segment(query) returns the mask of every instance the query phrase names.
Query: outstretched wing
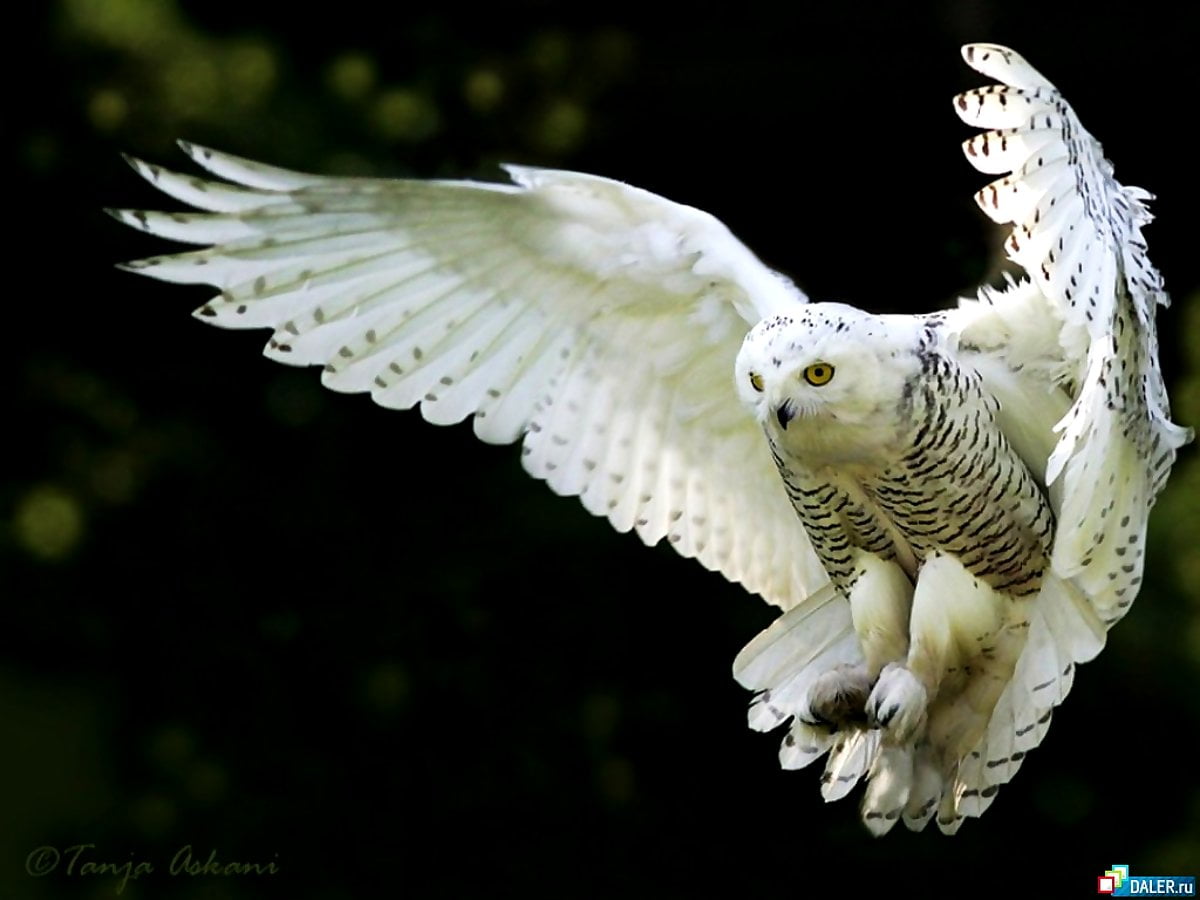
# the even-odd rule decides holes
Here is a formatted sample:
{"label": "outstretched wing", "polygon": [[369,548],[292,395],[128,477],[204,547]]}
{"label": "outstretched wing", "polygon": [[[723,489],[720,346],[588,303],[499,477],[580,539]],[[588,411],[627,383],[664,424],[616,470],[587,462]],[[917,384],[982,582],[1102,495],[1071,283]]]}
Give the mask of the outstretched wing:
{"label": "outstretched wing", "polygon": [[1004,82],[957,95],[953,105],[964,122],[991,129],[964,142],[966,157],[982,172],[1007,175],[979,190],[975,200],[993,220],[1014,225],[1004,247],[1029,276],[1001,290],[981,289],[979,302],[965,302],[956,314],[962,354],[977,366],[1002,403],[1000,422],[1015,447],[1048,487],[1057,522],[1051,566],[1031,617],[1028,641],[1011,682],[996,707],[985,739],[961,766],[954,787],[958,815],[980,815],[1046,731],[1053,709],[1067,696],[1076,664],[1092,658],[1103,648],[1106,629],[1122,617],[1139,591],[1148,514],[1168,475],[1178,447],[1190,440],[1190,431],[1172,423],[1159,365],[1155,320],[1156,306],[1168,304],[1161,277],[1148,259],[1141,229],[1151,220],[1147,192],[1118,183],[1099,143],[1088,133],[1055,87],[1011,49],[976,43],[963,48],[964,60],[975,69]]}
{"label": "outstretched wing", "polygon": [[1015,225],[1005,245],[1010,258],[1023,267],[1031,279],[1001,292],[983,290],[980,304],[969,310],[961,342],[1005,365],[1025,396],[1011,413],[1024,417],[1033,398],[1039,416],[1063,414],[1053,427],[1058,436],[1049,455],[1033,461],[1050,485],[1062,479],[1053,569],[1085,592],[1109,626],[1128,610],[1140,582],[1145,528],[1151,504],[1164,484],[1178,447],[1190,439],[1190,432],[1172,423],[1159,365],[1155,320],[1156,306],[1169,302],[1160,275],[1147,258],[1141,227],[1151,220],[1145,191],[1120,185],[1101,149],[1054,86],[1011,49],[975,43],[963,48],[964,59],[975,69],[1004,82],[958,95],[953,103],[967,123],[993,129],[964,142],[967,157],[981,172],[1009,173],[975,195],[980,206],[994,221]]}
{"label": "outstretched wing", "polygon": [[650,545],[666,537],[679,551],[787,609],[827,581],[783,491],[761,433],[740,405],[732,380],[733,361],[749,324],[805,301],[795,286],[761,264],[719,221],[707,214],[606,178],[508,166],[514,184],[331,178],[278,169],[183,143],[192,159],[230,184],[186,176],[132,160],[135,169],[162,191],[204,211],[197,213],[112,212],[121,222],[159,236],[210,247],[128,263],[127,269],[168,281],[209,284],[221,290],[195,314],[222,327],[274,329],[265,354],[284,363],[323,366],[323,383],[334,390],[368,392],[381,406],[419,409],[429,422],[448,425],[474,414],[474,432],[486,442],[507,443],[523,438],[524,467],[562,495],[574,495],[621,531],[633,529]]}

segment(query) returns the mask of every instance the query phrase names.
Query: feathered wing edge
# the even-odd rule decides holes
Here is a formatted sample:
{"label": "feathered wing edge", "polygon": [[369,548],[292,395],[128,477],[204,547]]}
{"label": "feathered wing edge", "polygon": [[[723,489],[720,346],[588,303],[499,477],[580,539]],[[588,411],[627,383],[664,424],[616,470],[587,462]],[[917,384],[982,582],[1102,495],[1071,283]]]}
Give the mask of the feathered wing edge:
{"label": "feathered wing edge", "polygon": [[265,354],[288,364],[322,366],[324,385],[338,391],[363,391],[386,408],[412,408],[437,425],[472,416],[476,435],[494,444],[523,440],[523,463],[531,474],[651,544],[666,537],[677,550],[787,609],[827,581],[783,492],[761,435],[738,401],[729,373],[747,323],[805,300],[791,284],[765,267],[712,216],[616,181],[573,173],[508,166],[514,184],[338,178],[292,172],[182,142],[191,159],[229,183],[174,173],[130,158],[131,166],[154,186],[202,212],[109,211],[124,224],[170,239],[201,245],[201,249],[134,261],[124,268],[167,281],[211,284],[221,291],[195,314],[221,327],[274,329]]}

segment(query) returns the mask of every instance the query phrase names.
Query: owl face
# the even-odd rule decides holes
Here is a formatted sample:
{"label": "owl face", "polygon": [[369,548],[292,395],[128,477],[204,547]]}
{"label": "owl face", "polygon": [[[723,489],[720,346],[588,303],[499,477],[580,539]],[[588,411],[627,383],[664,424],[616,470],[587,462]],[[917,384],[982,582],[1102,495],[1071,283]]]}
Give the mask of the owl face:
{"label": "owl face", "polygon": [[748,333],[736,362],[735,375],[740,398],[750,408],[774,445],[812,463],[866,462],[885,452],[899,437],[906,382],[918,372],[911,328],[838,304],[809,304],[792,316],[779,316],[764,320]]}

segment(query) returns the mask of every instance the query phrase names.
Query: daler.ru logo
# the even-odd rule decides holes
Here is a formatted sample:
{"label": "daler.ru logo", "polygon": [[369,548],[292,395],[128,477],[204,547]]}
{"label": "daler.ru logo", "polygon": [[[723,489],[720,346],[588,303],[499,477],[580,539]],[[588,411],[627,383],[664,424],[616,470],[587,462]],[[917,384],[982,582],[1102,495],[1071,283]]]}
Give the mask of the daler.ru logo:
{"label": "daler.ru logo", "polygon": [[1098,894],[1120,897],[1128,896],[1151,897],[1194,897],[1196,892],[1195,876],[1183,876],[1131,875],[1129,865],[1115,865],[1098,877]]}

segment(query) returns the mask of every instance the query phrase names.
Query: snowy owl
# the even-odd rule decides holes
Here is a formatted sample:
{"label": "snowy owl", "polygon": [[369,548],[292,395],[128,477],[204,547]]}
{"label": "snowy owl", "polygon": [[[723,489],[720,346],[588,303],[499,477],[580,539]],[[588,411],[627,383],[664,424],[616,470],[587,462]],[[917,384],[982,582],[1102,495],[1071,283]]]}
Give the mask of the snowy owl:
{"label": "snowy owl", "polygon": [[984,811],[1044,735],[1080,664],[1094,657],[1139,592],[1148,513],[1189,431],[1172,423],[1157,359],[1155,307],[1168,301],[1142,239],[1148,193],[1118,184],[1098,145],[1053,85],[1007,47],[973,43],[962,50],[969,66],[1000,82],[953,98],[959,117],[984,130],[963,145],[972,165],[1001,177],[976,194],[985,214],[1012,227],[1005,248],[1026,276],[924,316],[874,315],[839,303],[811,303],[790,281],[765,267],[711,215],[615,181],[584,174],[508,166],[511,183],[333,178],[282,170],[183,143],[193,161],[226,181],[209,181],[130,161],[152,184],[201,213],[112,212],[120,221],[155,235],[209,247],[131,262],[125,268],[166,281],[211,284],[221,291],[195,314],[223,327],[274,329],[265,354],[284,363],[323,366],[323,383],[447,425],[472,416],[475,434],[493,444],[521,440],[528,473],[651,545],[662,540],[782,609],[782,615],[737,656],[734,677],[754,694],[748,718],[753,729],[785,728],[779,761],[791,770],[825,758],[820,790],[828,801],[845,796],[863,780],[862,818],[872,833],[936,823],[947,834]]}

